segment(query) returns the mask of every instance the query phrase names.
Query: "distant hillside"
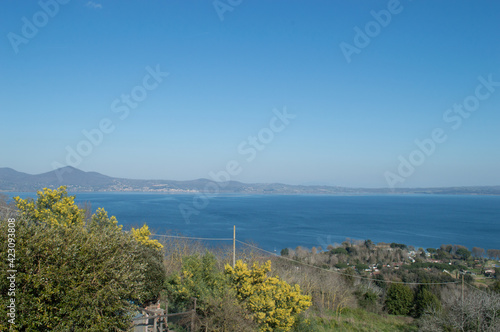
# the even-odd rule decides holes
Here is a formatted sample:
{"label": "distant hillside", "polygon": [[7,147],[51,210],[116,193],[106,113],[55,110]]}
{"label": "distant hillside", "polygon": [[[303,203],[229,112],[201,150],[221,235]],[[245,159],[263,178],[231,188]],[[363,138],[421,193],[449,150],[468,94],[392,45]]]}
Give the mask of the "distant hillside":
{"label": "distant hillside", "polygon": [[56,188],[63,185],[67,186],[69,191],[76,192],[101,191],[156,192],[173,193],[213,192],[215,188],[221,193],[264,194],[464,194],[487,195],[500,195],[500,186],[457,187],[437,188],[400,188],[393,190],[389,188],[353,188],[311,185],[312,186],[291,185],[276,183],[264,183],[248,184],[236,181],[232,181],[221,183],[215,183],[208,179],[201,179],[186,181],[160,180],[144,180],[115,178],[95,172],[85,172],[69,166],[53,171],[36,175],[19,172],[10,168],[0,168],[0,191],[32,192],[45,188]]}

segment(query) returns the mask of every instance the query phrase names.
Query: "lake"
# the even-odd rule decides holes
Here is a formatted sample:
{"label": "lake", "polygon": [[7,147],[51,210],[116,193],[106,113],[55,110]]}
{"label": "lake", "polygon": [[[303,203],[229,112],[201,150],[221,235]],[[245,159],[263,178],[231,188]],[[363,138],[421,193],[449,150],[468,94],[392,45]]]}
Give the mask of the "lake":
{"label": "lake", "polygon": [[[147,223],[154,233],[210,238],[232,238],[233,225],[236,225],[237,240],[254,242],[266,250],[279,252],[284,247],[294,248],[298,246],[326,248],[329,244],[340,243],[347,238],[363,240],[370,239],[374,242],[394,242],[426,248],[431,247],[436,248],[443,244],[459,244],[471,248],[475,246],[487,249],[500,249],[500,196],[450,195],[370,195],[348,196],[322,195],[219,195],[203,201],[198,195],[181,194],[177,195],[145,193],[78,193],[75,200],[80,203],[90,202],[93,210],[103,207],[127,229]],[[21,197],[32,197],[35,195],[23,193]],[[12,197],[16,194],[6,193]]]}

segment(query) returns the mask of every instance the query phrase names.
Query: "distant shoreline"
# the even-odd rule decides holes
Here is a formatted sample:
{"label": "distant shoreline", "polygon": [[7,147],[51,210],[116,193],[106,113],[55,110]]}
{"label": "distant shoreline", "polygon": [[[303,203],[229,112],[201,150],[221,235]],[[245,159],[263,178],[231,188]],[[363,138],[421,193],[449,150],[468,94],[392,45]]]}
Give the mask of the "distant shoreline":
{"label": "distant shoreline", "polygon": [[35,175],[19,172],[10,168],[0,168],[0,192],[35,192],[44,188],[56,189],[63,185],[67,187],[67,192],[84,193],[101,192],[116,193],[120,192],[129,193],[187,194],[201,195],[206,196],[221,194],[235,194],[250,195],[254,194],[265,195],[365,195],[405,195],[409,194],[432,195],[500,195],[500,186],[463,186],[441,187],[395,188],[384,187],[380,188],[343,187],[339,186],[315,185],[291,185],[280,183],[245,183],[237,181],[218,182],[210,179],[200,179],[183,181],[169,180],[144,180],[117,178],[108,176],[95,172],[85,172],[72,167],[65,167],[60,169],[41,174]]}
{"label": "distant shoreline", "polygon": [[[350,193],[325,193],[303,192],[294,193],[278,192],[271,193],[259,192],[248,192],[244,193],[240,192],[221,192],[216,194],[206,194],[208,198],[215,196],[224,195],[257,196],[337,196],[500,196],[500,193],[451,193],[429,192],[412,192],[390,193],[372,193],[368,192]],[[67,191],[73,195],[78,194],[89,194],[93,193],[98,194],[148,194],[171,195],[196,195],[201,194],[205,195],[204,191],[179,191],[175,192],[153,191],[138,191],[133,190],[129,191],[108,191],[104,190],[98,191],[93,190],[81,191],[73,191],[70,189]],[[26,191],[4,190],[0,189],[0,193],[5,194],[13,193],[26,194],[35,194],[44,188],[33,191]],[[49,188],[53,190],[57,188]]]}

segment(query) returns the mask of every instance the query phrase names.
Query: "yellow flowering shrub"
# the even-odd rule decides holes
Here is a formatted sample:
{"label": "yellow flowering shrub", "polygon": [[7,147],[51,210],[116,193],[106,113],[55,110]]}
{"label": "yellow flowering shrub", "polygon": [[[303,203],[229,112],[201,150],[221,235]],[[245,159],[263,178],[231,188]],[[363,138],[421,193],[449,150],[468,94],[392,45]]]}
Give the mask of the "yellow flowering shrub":
{"label": "yellow flowering shrub", "polygon": [[259,324],[261,332],[280,331],[289,331],[293,326],[296,319],[296,315],[305,310],[311,305],[311,300],[310,296],[301,294],[300,286],[296,285],[292,286],[278,277],[269,277],[268,273],[271,269],[271,262],[269,261],[262,265],[254,263],[251,269],[239,259],[234,268],[226,264],[225,271],[230,277],[231,282],[237,293],[238,299],[244,303],[249,311],[253,313],[253,318]]}
{"label": "yellow flowering shrub", "polygon": [[152,234],[151,233],[147,224],[144,224],[143,227],[137,229],[133,228],[131,229],[131,233],[132,235],[138,242],[150,247],[160,250],[163,248],[163,245],[156,240],[151,239],[148,237]]}
{"label": "yellow flowering shrub", "polygon": [[92,227],[106,227],[113,226],[111,227],[118,229],[116,230],[121,230],[123,226],[122,225],[118,225],[118,222],[115,216],[113,216],[109,217],[107,211],[103,208],[98,208],[94,214],[92,215],[90,225]]}
{"label": "yellow flowering shrub", "polygon": [[47,188],[37,192],[37,199],[35,202],[32,198],[22,199],[18,196],[14,198],[21,215],[31,221],[46,223],[53,226],[63,226],[76,225],[83,226],[85,223],[85,212],[74,203],[75,196],[68,196],[68,194],[65,186],[62,186],[57,189],[52,190]]}

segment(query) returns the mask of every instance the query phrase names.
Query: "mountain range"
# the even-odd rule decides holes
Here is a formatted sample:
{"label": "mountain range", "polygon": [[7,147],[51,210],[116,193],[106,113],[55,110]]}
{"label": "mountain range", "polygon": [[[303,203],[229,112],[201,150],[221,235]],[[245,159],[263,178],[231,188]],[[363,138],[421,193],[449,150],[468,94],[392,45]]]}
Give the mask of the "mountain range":
{"label": "mountain range", "polygon": [[35,175],[19,172],[11,168],[0,168],[0,192],[35,192],[44,188],[57,188],[64,185],[71,192],[151,192],[174,193],[195,193],[199,192],[212,193],[267,194],[465,194],[488,195],[500,195],[500,186],[479,186],[457,187],[423,188],[356,188],[314,185],[290,185],[278,183],[257,183],[249,184],[236,181],[217,182],[207,179],[201,179],[186,181],[162,180],[146,180],[117,178],[108,176],[95,172],[87,172],[68,166],[52,171]]}

